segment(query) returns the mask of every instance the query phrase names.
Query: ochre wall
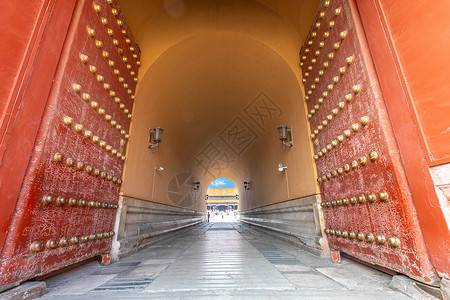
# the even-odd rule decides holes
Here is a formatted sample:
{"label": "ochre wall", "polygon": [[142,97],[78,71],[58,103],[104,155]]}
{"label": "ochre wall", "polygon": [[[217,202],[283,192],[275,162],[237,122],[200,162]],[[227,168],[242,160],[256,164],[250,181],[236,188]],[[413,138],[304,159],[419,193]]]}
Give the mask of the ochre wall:
{"label": "ochre wall", "polygon": [[407,87],[406,92],[409,98],[412,110],[415,112],[416,122],[422,132],[425,147],[428,151],[430,162],[435,165],[450,161],[450,118],[441,117],[450,115],[450,100],[448,96],[448,85],[450,69],[450,61],[448,57],[448,50],[450,46],[450,2],[446,0],[433,1],[431,5],[429,1],[412,1],[403,0],[399,1],[379,0],[387,22],[400,67]]}
{"label": "ochre wall", "polygon": [[[174,15],[170,9],[151,14],[149,6],[146,24],[140,15],[145,9],[140,6],[140,14],[127,2],[121,3],[127,19],[135,12],[140,24],[129,22],[142,53],[142,63],[134,110],[122,192],[126,196],[166,204],[204,210],[206,186],[216,176],[227,177],[235,182],[240,192],[241,209],[248,209],[314,194],[317,190],[301,87],[301,74],[298,67],[298,51],[316,10],[311,4],[307,4],[301,15],[308,15],[302,22],[304,28],[302,33],[273,10],[255,1],[228,1],[224,3],[213,1],[185,1],[181,12]],[[232,162],[227,168],[207,174],[196,161],[211,142],[227,155]],[[234,152],[223,140],[225,129],[234,121],[252,131],[249,137],[253,140],[245,150]],[[177,189],[169,182],[181,173],[195,175],[186,182],[201,181],[201,189],[197,192],[179,185],[180,194],[189,194],[188,199],[176,200],[168,193]],[[147,150],[148,129],[159,125],[164,128],[164,136],[158,152]],[[262,120],[246,113],[246,107],[255,108],[255,103],[260,105],[264,100],[274,108],[271,117],[264,118],[264,124],[256,124]],[[283,124],[293,127],[294,145],[291,149],[283,149],[278,138],[277,127]],[[243,193],[242,181],[251,181],[252,189]],[[288,166],[287,174],[278,171],[278,162]],[[164,171],[156,172],[153,168],[164,166]]]}

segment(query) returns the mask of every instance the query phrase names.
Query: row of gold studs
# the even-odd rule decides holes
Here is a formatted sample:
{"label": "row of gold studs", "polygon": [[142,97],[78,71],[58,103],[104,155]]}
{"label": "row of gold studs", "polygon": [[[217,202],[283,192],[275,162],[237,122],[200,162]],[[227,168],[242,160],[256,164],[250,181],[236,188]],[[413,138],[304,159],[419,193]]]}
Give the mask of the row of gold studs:
{"label": "row of gold studs", "polygon": [[325,208],[352,204],[353,205],[357,204],[358,202],[362,204],[364,204],[367,200],[372,203],[376,202],[377,199],[380,199],[380,201],[387,201],[389,197],[387,192],[386,191],[382,191],[376,194],[374,193],[371,193],[366,196],[362,194],[358,196],[354,196],[346,198],[329,201],[325,202],[321,202],[321,206]]}
{"label": "row of gold studs", "polygon": [[[329,34],[324,34],[324,38],[326,38],[321,42],[319,44],[319,48],[323,48],[325,45],[327,37],[328,39]],[[332,20],[328,23],[331,30],[332,29],[333,29],[335,25],[335,21],[333,20]],[[302,56],[301,62],[300,63],[300,67],[303,67],[304,65],[304,61],[306,60],[306,56]],[[315,38],[317,36],[317,32],[315,31],[314,30],[311,34],[311,38]],[[311,50],[311,48],[306,48],[304,52],[304,54],[308,54]],[[312,70],[312,66],[308,66],[307,70],[308,69],[310,71]],[[308,41],[308,45],[312,45],[312,41]],[[315,53],[316,56],[318,56],[318,52],[316,52],[321,50],[317,50]]]}
{"label": "row of gold studs", "polygon": [[[84,171],[90,175],[96,176],[100,176],[100,178],[110,181],[111,181],[120,185],[122,182],[122,180],[105,172],[95,168],[80,161],[76,162],[76,160],[70,157],[68,157],[65,161],[65,162],[68,167],[72,167],[75,166],[77,170],[81,171],[85,170]],[[64,155],[60,153],[55,153],[53,157],[54,161],[58,163],[60,163],[65,160],[64,159]]]}
{"label": "row of gold studs", "polygon": [[[102,24],[105,26],[108,24],[108,19],[100,16],[101,6],[97,4],[93,3],[94,7],[94,9],[99,17]],[[118,19],[116,19],[116,22],[120,29],[121,28],[122,35],[127,35],[127,34],[126,30],[122,28],[124,26],[124,22],[122,20]],[[126,66],[127,69],[131,71],[132,67],[130,64],[127,64],[128,60],[126,57],[123,57],[123,61]],[[141,66],[140,65],[140,61],[136,61],[137,67]]]}
{"label": "row of gold studs", "polygon": [[[327,61],[323,63],[323,66],[325,68],[318,71],[318,76],[314,79],[314,83],[312,84],[311,85],[311,89],[306,92],[305,101],[308,101],[313,93],[313,92],[316,87],[316,83],[320,83],[320,77],[324,76],[325,71],[329,66],[330,65],[328,61]],[[331,91],[340,79],[340,77],[344,74],[346,70],[345,66],[339,68],[339,74],[333,77],[332,80],[333,82],[328,85],[327,84],[327,88],[331,93]],[[344,59],[349,67],[352,64],[353,60],[353,56],[351,56]],[[331,61],[334,57],[334,53],[329,53],[328,57]],[[309,72],[305,73],[305,77],[309,77],[310,76]],[[323,95],[328,93],[328,91],[326,91],[321,94]],[[306,82],[306,80],[304,77],[304,81]]]}
{"label": "row of gold studs", "polygon": [[[92,139],[91,140],[94,144],[99,143],[100,148],[105,148],[106,152],[111,152],[112,155],[123,160],[127,158],[123,155],[117,150],[112,148],[112,146],[108,145],[105,141],[101,141],[99,137],[93,135],[92,131],[86,130],[85,130],[83,125],[81,124],[74,124],[74,130],[78,133],[84,132],[84,136],[88,139]],[[74,122],[73,118],[66,115],[63,119],[64,124],[68,126],[71,126]]]}
{"label": "row of gold studs", "polygon": [[43,195],[42,202],[44,205],[48,205],[54,202],[59,206],[64,206],[67,202],[69,206],[77,206],[82,207],[86,206],[90,208],[94,208],[117,209],[119,205],[106,202],[96,201],[88,201],[84,199],[81,199],[77,200],[76,198],[72,197],[68,199],[66,197],[62,196],[56,196],[49,194]]}
{"label": "row of gold studs", "polygon": [[[121,103],[121,99],[118,97],[116,97],[116,93],[114,91],[110,90],[110,86],[107,82],[103,84],[105,90],[109,92],[109,96],[114,97],[114,99],[115,103],[119,105],[119,107],[128,118],[130,118],[133,116],[128,112],[130,111],[126,108],[125,104]],[[93,74],[97,73],[97,68],[93,65],[89,65],[89,71]],[[96,78],[99,83],[103,83],[104,82],[104,78],[101,74],[96,74]],[[91,95],[87,93],[83,93],[82,96],[83,100],[88,101],[91,99]],[[81,86],[77,84],[78,85],[74,86],[74,91],[78,93],[80,90],[81,92]],[[98,103],[92,100],[91,105],[94,109],[98,107]],[[100,109],[99,112],[100,114]]]}
{"label": "row of gold studs", "polygon": [[[131,119],[132,116],[129,111],[130,110],[125,107],[125,104],[121,103],[121,99],[115,95],[117,95],[116,91],[110,90],[110,85],[106,83],[104,83],[103,88],[108,92],[109,90],[109,96],[113,98],[114,98],[115,103],[119,105],[120,109],[122,109],[124,114],[128,116]],[[89,57],[88,56],[84,54],[80,54],[80,58],[83,63],[87,65],[89,61]],[[89,71],[94,75],[96,71],[97,73],[97,68],[95,66],[89,65]],[[83,100],[87,101],[91,99],[90,95],[86,93],[83,93],[82,96]],[[73,87],[75,92],[78,93],[81,91],[81,87],[78,83],[77,85]],[[100,75],[97,75],[96,78],[98,82],[103,83],[104,79],[104,77]],[[114,69],[114,73],[117,75],[120,74],[120,70]],[[123,82],[124,78],[123,77],[119,77],[119,82]]]}
{"label": "row of gold studs", "polygon": [[[386,244],[386,240],[385,236],[381,234],[377,234],[376,237],[374,234],[370,233],[365,234],[361,232],[356,233],[352,231],[349,232],[346,230],[341,231],[337,229],[330,229],[328,228],[324,230],[327,235],[346,238],[355,239],[355,238],[360,241],[365,241],[371,243],[375,241],[379,244],[383,245]],[[397,248],[401,245],[400,239],[394,236],[389,238],[388,241],[391,246],[395,248]]]}
{"label": "row of gold studs", "polygon": [[[319,184],[328,180],[331,180],[331,178],[336,177],[343,174],[344,172],[347,173],[352,169],[356,169],[359,165],[363,166],[367,164],[368,161],[366,156],[362,156],[355,160],[351,161],[350,164],[345,164],[344,166],[332,171],[324,175],[317,178],[317,181]],[[377,160],[378,156],[377,152],[373,151],[370,151],[368,155],[369,160],[373,162]]]}
{"label": "row of gold studs", "polygon": [[[326,91],[322,93],[322,97],[319,98],[318,101],[310,111],[308,115],[308,119],[311,119],[315,113],[319,110],[320,106],[321,105],[325,102],[324,101],[328,96],[329,95],[328,91]],[[357,84],[359,85],[354,85],[352,88],[353,93],[355,94],[359,93],[361,89],[361,85]],[[348,102],[350,102],[351,101],[353,97],[352,94],[346,94],[344,97],[344,99]],[[339,105],[343,105],[341,101]]]}
{"label": "row of gold studs", "polygon": [[[307,91],[307,95],[305,98],[305,100],[309,100],[309,98],[313,93],[316,87],[316,83],[320,82],[319,81],[318,79],[316,82],[317,77],[316,76],[315,83],[312,83],[310,87],[310,90]],[[334,80],[332,84],[328,85],[327,87],[330,92],[333,88],[334,87],[333,85],[334,82],[336,85],[339,80],[339,76],[334,76],[332,80]],[[332,52],[329,54],[333,54],[333,55],[328,55],[329,59],[333,59],[334,55]],[[328,68],[328,65],[327,66]]]}
{"label": "row of gold studs", "polygon": [[[333,115],[336,116],[339,112],[341,110],[345,107],[345,101],[344,103],[343,101],[338,103],[338,107],[333,109],[332,108],[331,114],[327,115],[326,119],[322,121],[320,125],[318,125],[317,129],[314,129],[312,135],[311,133],[311,138],[314,139],[324,128],[324,126],[327,126],[329,122],[333,119]],[[311,119],[313,114],[314,114],[320,109],[319,104],[318,105],[317,103],[311,111],[311,117],[308,116],[308,119]],[[323,99],[327,97],[329,93],[325,93],[323,94],[324,98],[319,98],[319,103],[322,104],[324,100]]]}
{"label": "row of gold studs", "polygon": [[[133,52],[133,57],[136,61],[136,65],[139,67],[141,64],[140,60],[139,62],[139,56],[135,53],[135,47],[131,45],[131,40],[127,35],[128,35],[125,29],[122,29],[122,34],[125,35],[126,35],[125,41],[130,48],[130,51]],[[137,82],[138,82],[137,74],[133,71],[130,71],[130,74],[134,81]],[[118,13],[117,9],[112,8],[111,11],[114,16],[116,16],[119,14]],[[106,2],[110,5],[112,4],[112,0],[107,0]],[[118,41],[116,42],[115,43],[113,39],[113,43],[115,46],[118,46]],[[136,97],[133,95],[130,97],[133,99]],[[118,48],[119,53],[120,55],[120,52]]]}
{"label": "row of gold studs", "polygon": [[[332,78],[333,84],[337,84],[340,79],[339,75],[342,76],[343,76],[346,70],[346,68],[345,67],[341,67],[340,69],[339,67],[339,74],[336,76],[335,76]],[[310,91],[314,90],[316,88],[316,84],[320,82],[320,78],[323,74],[325,72],[319,72],[319,76],[315,78],[314,83],[310,85],[311,90]],[[310,94],[308,90],[308,98],[306,99],[304,100],[309,100],[309,96],[313,93],[311,92]],[[328,84],[328,89],[330,89],[329,86]]]}
{"label": "row of gold studs", "polygon": [[[320,19],[323,19],[324,18],[326,14],[325,11],[321,11],[318,15]],[[330,1],[324,1],[324,7],[326,11],[329,6],[330,4]]]}
{"label": "row of gold studs", "polygon": [[[118,46],[120,46],[120,42],[117,39],[113,38],[112,42],[117,48],[118,53],[121,55],[123,55],[123,49]],[[129,46],[130,51],[134,53],[133,56],[136,60],[138,59],[138,55],[133,52],[135,52],[135,48],[133,46]],[[88,32],[91,37],[95,36],[95,30],[91,28],[88,27]],[[107,27],[107,32],[109,36],[113,36],[114,35],[114,31],[112,29],[108,28]],[[131,40],[130,39],[126,39],[127,45],[129,40],[131,44]]]}
{"label": "row of gold studs", "polygon": [[[131,43],[131,39],[129,37],[128,39],[128,34],[126,30],[122,28],[121,31],[121,33],[125,36],[126,36],[125,40],[128,45],[132,44]],[[108,19],[103,17],[100,18],[101,23],[105,26],[108,24]],[[107,32],[109,36],[113,36],[114,35],[114,31],[110,28],[107,28]],[[139,67],[141,64],[141,62],[140,61],[136,61],[137,66]],[[133,55],[133,56],[136,60],[138,57]]]}
{"label": "row of gold studs", "polygon": [[[123,86],[126,92],[130,95],[132,95],[133,91],[132,90],[128,88],[128,83],[125,83],[125,79],[123,77],[119,76],[120,72],[119,70],[114,70],[114,72],[116,76],[117,74],[119,82],[124,85]],[[98,49],[102,51],[102,55],[105,59],[109,59],[109,52],[102,50],[103,46],[102,42],[98,40],[95,40],[95,45]],[[96,36],[95,35],[95,30],[88,27],[88,35],[92,37]],[[113,60],[108,60],[108,63],[110,67],[114,67],[115,64]],[[127,62],[127,58],[126,57],[122,57],[123,62],[125,63]],[[131,65],[126,65],[129,70],[131,69]]]}
{"label": "row of gold studs", "polygon": [[[106,26],[108,23],[107,19],[103,17],[101,19],[102,24]],[[132,71],[132,67],[131,64],[126,64],[126,68],[130,71],[130,75]],[[108,28],[107,31],[109,35],[112,35],[114,33],[113,30]],[[105,55],[109,55],[110,54],[105,51],[103,51],[103,55],[106,59]],[[137,61],[136,63],[139,68],[140,64],[140,61]],[[123,28],[121,33],[126,34],[126,32]],[[134,78],[133,74],[132,77]],[[125,61],[124,63],[126,63]],[[136,79],[135,80],[136,82]]]}
{"label": "row of gold studs", "polygon": [[[339,16],[342,10],[340,7],[335,9],[334,14],[336,17]],[[315,27],[316,29],[320,29],[321,25],[322,25],[321,23],[317,21],[316,23],[315,23],[313,28]],[[314,41],[310,40],[306,43],[310,46],[314,43],[312,42]],[[323,16],[324,18],[325,14],[323,11]],[[312,34],[311,37],[313,37]],[[320,13],[319,16],[320,18]]]}
{"label": "row of gold studs", "polygon": [[[352,132],[356,133],[357,132],[359,131],[360,127],[358,123],[355,123],[350,126],[351,130],[349,129],[344,130],[343,134],[338,136],[337,136],[336,140],[333,140],[323,148],[316,154],[312,157],[316,160],[328,153],[328,151],[330,151],[340,143],[344,142],[344,137],[348,138],[350,137]],[[360,122],[363,126],[367,125],[369,121],[369,116],[365,116],[360,118]],[[319,146],[319,143],[317,138],[315,141],[315,146]],[[318,125],[321,126],[322,130],[323,129],[323,125]],[[318,129],[317,128],[314,132],[318,131]],[[318,135],[314,133],[314,136]]]}
{"label": "row of gold studs", "polygon": [[[103,44],[100,40],[95,40],[95,44],[98,49],[102,49],[103,48]],[[102,56],[106,59],[110,58],[109,57],[109,52],[102,50]],[[95,32],[92,28],[88,28],[88,33],[91,37],[95,36]],[[137,82],[137,77],[134,77],[135,72],[134,71],[130,71],[130,74],[134,81]],[[110,67],[114,67],[115,66],[115,62],[109,59],[108,63]],[[127,57],[123,56],[122,59],[125,64],[128,60]],[[122,55],[123,51],[120,47],[118,51],[120,55]],[[128,84],[124,82],[124,87],[127,91],[129,93],[127,89]],[[127,68],[130,70],[132,66],[128,65],[127,64]],[[122,80],[118,80],[122,83],[125,80],[122,77]],[[120,76],[119,79],[121,78]]]}
{"label": "row of gold studs", "polygon": [[[136,49],[135,48],[134,46],[129,46],[130,51],[133,53],[133,58],[136,60],[138,60],[138,55],[135,53],[134,53]],[[118,10],[114,8],[110,8],[112,13],[116,18],[117,19],[119,14]],[[119,41],[114,39],[113,42],[115,46],[119,46]],[[118,51],[121,56],[123,52],[124,51],[120,48],[118,48]],[[120,27],[124,24],[120,25],[119,22],[122,23],[124,23],[120,20],[117,20],[118,24]],[[129,45],[131,42],[132,41],[128,42],[126,41],[131,39],[127,38],[125,42]]]}
{"label": "row of gold studs", "polygon": [[[339,69],[339,74],[333,77],[332,80],[333,82],[327,86],[328,90],[331,91],[334,87],[335,83],[336,85],[340,79],[340,76],[343,76],[346,71],[346,67],[344,66],[340,68]],[[320,77],[323,76],[324,72],[323,70],[320,70],[317,77],[314,80],[315,84],[314,82],[311,86],[311,89],[315,89],[316,86],[315,83],[319,83],[320,81]],[[346,59],[347,64],[349,65],[353,62],[352,57]],[[323,103],[323,99],[321,98],[319,98],[319,104]],[[328,63],[326,62],[324,64],[325,70],[328,66]],[[309,100],[309,96],[306,97],[305,100]],[[313,93],[307,93],[310,95]],[[320,102],[321,99],[322,99],[322,102]],[[324,91],[323,95],[325,93]]]}
{"label": "row of gold studs", "polygon": [[[306,83],[307,79],[311,74],[310,71],[312,71],[313,67],[314,66],[309,66],[308,69],[308,71],[303,74],[303,78],[304,77],[302,81],[304,83]],[[327,69],[329,67],[330,63],[331,62],[325,61],[322,65],[324,69]],[[330,60],[331,61],[334,57],[335,56],[333,52],[330,52],[327,56],[328,60]],[[307,94],[306,98],[304,99],[309,100],[309,96],[313,93],[312,92],[311,90],[308,90],[306,94]],[[316,57],[311,60],[311,64],[314,65],[317,61]],[[319,71],[318,73],[319,77],[321,73],[324,74],[324,70],[321,70],[322,72]],[[320,43],[319,47],[323,46],[324,44],[325,43]],[[318,50],[315,52],[318,53],[317,51],[321,52]]]}
{"label": "row of gold studs", "polygon": [[[321,11],[318,15],[319,18],[322,19],[324,18],[326,14],[325,11],[328,10],[329,4],[330,6],[330,1],[328,0],[326,1],[324,1],[324,11]],[[334,12],[335,16],[338,16],[340,14],[340,10],[335,10]],[[315,25],[316,28],[320,28],[320,22],[316,22]],[[314,37],[313,35],[310,36]]]}
{"label": "row of gold studs", "polygon": [[[88,34],[89,36],[94,37],[95,35],[95,30],[89,27],[87,28]],[[136,83],[138,79],[135,72],[131,70],[130,72],[131,76]],[[114,35],[114,31],[112,29],[108,28],[106,29],[108,36],[112,36]],[[105,59],[109,58],[109,54],[107,51],[103,51],[102,54]],[[113,60],[109,60],[109,66],[113,68],[115,64]],[[127,38],[125,40],[127,44],[131,44],[131,39]],[[117,39],[113,39],[113,44],[115,45],[119,43]],[[115,74],[118,75],[119,70],[115,70]],[[127,64],[127,69],[131,69],[131,64],[129,67]],[[134,54],[133,57],[137,58],[137,54]],[[137,64],[140,65],[140,63],[138,60]]]}
{"label": "row of gold studs", "polygon": [[[61,247],[65,247],[69,245],[69,244],[76,245],[80,243],[85,243],[89,241],[99,240],[105,238],[109,238],[115,235],[115,231],[107,231],[109,232],[98,233],[87,235],[83,235],[80,237],[76,236],[70,237],[72,238],[63,237],[58,241],[54,239],[47,240],[45,247],[49,250],[54,249],[59,245]],[[38,241],[34,241],[30,246],[30,252],[34,254],[39,252],[43,250],[44,246],[42,242]]]}
{"label": "row of gold studs", "polygon": [[[327,115],[326,120],[323,120],[321,124],[310,135],[311,139],[314,139],[319,133],[328,123],[328,121],[332,121],[333,115],[336,116],[339,112],[341,110],[345,107],[345,101],[340,101],[337,108],[332,109],[332,114]],[[323,92],[323,98],[318,98],[318,104],[315,105],[313,109],[311,109],[310,114],[308,114],[309,121],[315,113],[319,110],[319,106],[324,102],[324,98],[328,97],[328,92]],[[353,85],[352,90],[356,95],[361,89],[361,85]],[[351,101],[353,97],[352,94],[347,94],[343,97],[347,102]],[[367,116],[360,119],[361,123],[368,122]],[[335,141],[330,142],[333,147],[337,146],[337,141],[333,140]],[[343,136],[340,138],[338,137],[339,142],[343,142]],[[315,146],[319,146],[318,140],[315,140]],[[320,157],[315,156],[316,161]],[[330,151],[332,146],[328,147]],[[352,127],[356,128],[356,124]]]}
{"label": "row of gold studs", "polygon": [[[336,116],[339,112],[341,110],[345,107],[345,102],[341,102],[338,104],[338,108],[336,108],[332,109],[331,114],[327,115],[326,119],[321,122],[321,126],[320,124],[317,129],[316,128],[310,136],[312,140],[313,139],[316,137],[316,133],[315,133],[316,131],[318,136],[318,132],[319,134],[322,129],[323,131],[323,126],[327,126],[329,123],[333,118],[333,116]],[[317,142],[317,144],[315,143],[316,146],[318,146],[318,140],[316,140]]]}
{"label": "row of gold studs", "polygon": [[[130,84],[126,83],[124,78],[120,76],[120,70],[116,69],[114,69],[114,74],[116,75],[119,82],[123,87],[128,94],[132,93],[132,89],[128,89],[129,85]],[[108,59],[108,64],[112,69],[115,65],[114,61],[109,59],[109,52],[108,52],[104,50],[102,52],[102,56],[106,59]],[[97,48],[101,49],[103,45],[104,44],[97,40],[95,42]],[[93,73],[97,72],[97,68],[94,66],[90,65],[90,72]],[[131,76],[133,77],[135,82],[137,82],[137,77]],[[131,70],[130,74],[131,73],[135,74],[135,72]],[[88,28],[88,33],[91,32]],[[83,57],[82,60],[84,62]]]}
{"label": "row of gold studs", "polygon": [[[314,107],[315,108],[310,111],[311,117],[308,118],[311,118],[315,113],[317,109],[318,111],[320,105],[324,102],[324,97],[325,99],[328,95],[328,91],[324,91],[322,94],[322,97],[318,98],[318,101]],[[350,66],[353,62],[354,58],[355,57],[351,56],[344,59],[348,66]],[[319,70],[318,77],[315,78],[315,82],[319,82],[320,81],[320,77],[323,76],[324,72],[323,70]],[[338,69],[341,76],[346,72],[346,67],[344,66]],[[355,92],[353,93],[358,93],[360,89],[360,85],[356,85],[351,89]],[[333,80],[334,81],[339,81],[339,76],[335,76]],[[350,101],[352,96],[348,96],[349,97],[351,98],[347,99],[347,95],[346,94],[346,99],[348,102]],[[304,99],[309,101],[309,97],[308,96],[308,99]]]}
{"label": "row of gold studs", "polygon": [[[312,71],[317,61],[317,58],[312,58],[311,61],[311,65],[308,66],[307,71]],[[346,35],[347,35],[347,31],[342,31],[339,35],[339,36],[341,40],[345,39]],[[336,52],[340,47],[340,42],[337,42],[333,44],[333,48]],[[330,52],[327,56],[328,60],[330,60],[331,61],[334,57],[335,56],[334,52]],[[319,48],[323,48],[325,45],[325,41],[319,43]],[[320,50],[316,50],[315,52],[315,56],[318,57],[319,56],[321,52]],[[328,31],[324,33],[324,38],[327,39],[329,35]],[[309,77],[310,73],[305,71],[304,76],[305,78]],[[324,62],[323,66],[326,68],[330,65],[329,64],[328,62]],[[306,59],[306,56],[302,56],[302,60]],[[302,81],[306,84],[306,79]]]}
{"label": "row of gold studs", "polygon": [[[119,12],[117,9],[113,8],[111,8],[111,11],[114,16],[115,16],[117,24],[119,27],[123,27],[124,23],[124,21],[118,18]],[[96,13],[100,13],[101,11],[101,6],[95,3],[93,3],[93,7]],[[135,48],[131,46],[130,47],[130,51],[133,52],[135,51]],[[138,58],[137,55],[136,56],[132,56],[136,59]],[[127,42],[127,44],[131,44],[131,40],[130,43]]]}
{"label": "row of gold studs", "polygon": [[[127,138],[129,137],[128,133],[123,129],[122,125],[118,124],[117,125],[117,121],[113,120],[111,115],[107,114],[106,113],[105,109],[101,108],[99,108],[99,106],[98,102],[91,100],[93,101],[90,101],[90,106],[94,109],[98,109],[97,111],[99,115],[104,116],[105,120],[108,122],[119,131],[121,135],[125,136]],[[84,101],[88,102],[91,98],[90,94],[86,93],[82,93],[81,97]],[[81,89],[81,85],[80,85],[76,83],[74,84],[73,85],[73,89],[76,93],[80,93]],[[117,98],[115,101],[120,103],[120,98],[116,97]],[[130,114],[128,114],[128,118],[130,118],[133,116]],[[119,107],[126,107],[123,105],[119,104]]]}
{"label": "row of gold studs", "polygon": [[[327,39],[329,36],[329,32],[325,32],[324,34],[324,38],[325,40],[319,43],[319,48],[323,48],[325,46]],[[307,71],[312,71],[314,66],[312,65],[316,64],[317,60],[317,58],[311,58],[311,63],[312,64],[307,67]],[[340,42],[336,42],[333,46],[334,50],[338,50],[340,46]],[[314,53],[316,57],[320,56],[321,50],[317,49]],[[310,52],[311,51],[309,47],[308,49],[304,50],[306,54]],[[329,54],[327,58],[332,59],[331,56],[334,56],[334,54]],[[303,56],[301,60],[305,60],[307,56]],[[302,66],[303,66],[302,62],[301,65]]]}

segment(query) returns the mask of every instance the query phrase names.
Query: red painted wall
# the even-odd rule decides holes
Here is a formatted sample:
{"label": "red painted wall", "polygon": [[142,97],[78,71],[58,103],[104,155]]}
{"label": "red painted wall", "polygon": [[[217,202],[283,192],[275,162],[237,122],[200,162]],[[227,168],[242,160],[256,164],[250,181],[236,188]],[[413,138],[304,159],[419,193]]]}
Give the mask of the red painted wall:
{"label": "red painted wall", "polygon": [[424,144],[427,148],[430,162],[434,165],[450,161],[450,102],[448,94],[448,86],[450,78],[450,61],[448,57],[448,49],[450,49],[450,2],[446,0],[433,1],[431,6],[429,1],[422,0],[418,1],[396,0],[398,1],[380,0],[381,7],[389,28],[393,43],[393,48],[397,55],[407,89],[406,92],[412,109],[415,113],[416,122],[421,131]]}

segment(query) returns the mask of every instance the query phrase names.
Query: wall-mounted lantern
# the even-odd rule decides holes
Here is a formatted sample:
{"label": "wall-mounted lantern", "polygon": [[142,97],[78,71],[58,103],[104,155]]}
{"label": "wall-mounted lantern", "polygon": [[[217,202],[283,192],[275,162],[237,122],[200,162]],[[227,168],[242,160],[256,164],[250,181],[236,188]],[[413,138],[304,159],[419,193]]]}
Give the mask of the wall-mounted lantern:
{"label": "wall-mounted lantern", "polygon": [[194,185],[194,190],[199,190],[200,188],[200,182],[195,182]]}
{"label": "wall-mounted lantern", "polygon": [[152,149],[155,148],[157,152],[159,144],[162,140],[163,131],[164,131],[161,127],[157,127],[153,129],[150,129],[149,132],[149,143],[148,148]]}
{"label": "wall-mounted lantern", "polygon": [[244,181],[244,190],[250,190],[250,182]]}
{"label": "wall-mounted lantern", "polygon": [[280,141],[282,141],[283,147],[284,150],[286,145],[287,146],[289,147],[293,146],[292,133],[291,128],[284,125],[282,125],[278,127],[278,132]]}
{"label": "wall-mounted lantern", "polygon": [[281,164],[280,162],[278,166],[278,171],[281,172],[282,172],[287,169],[287,166],[283,166],[282,162]]}

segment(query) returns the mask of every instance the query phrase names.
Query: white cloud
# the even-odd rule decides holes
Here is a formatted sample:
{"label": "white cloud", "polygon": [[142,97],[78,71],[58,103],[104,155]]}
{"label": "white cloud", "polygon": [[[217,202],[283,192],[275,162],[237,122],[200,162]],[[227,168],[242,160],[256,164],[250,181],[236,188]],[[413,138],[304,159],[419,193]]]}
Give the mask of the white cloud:
{"label": "white cloud", "polygon": [[220,179],[218,179],[214,180],[212,183],[211,181],[211,186],[216,187],[224,186],[226,184],[224,180]]}

